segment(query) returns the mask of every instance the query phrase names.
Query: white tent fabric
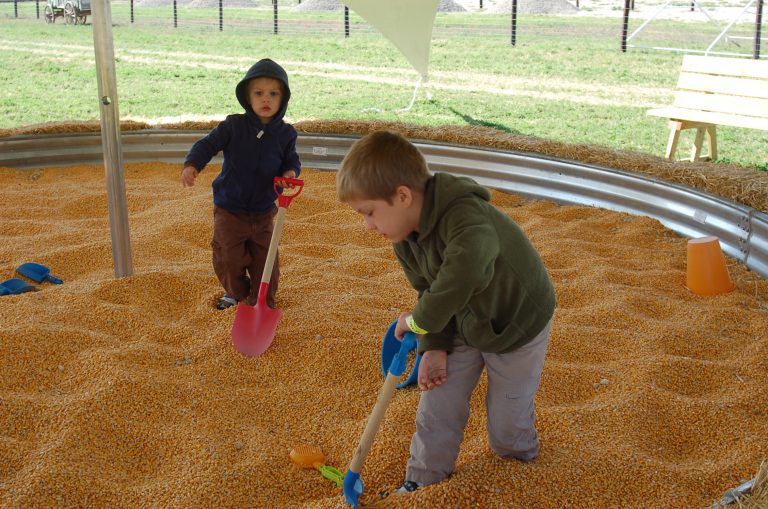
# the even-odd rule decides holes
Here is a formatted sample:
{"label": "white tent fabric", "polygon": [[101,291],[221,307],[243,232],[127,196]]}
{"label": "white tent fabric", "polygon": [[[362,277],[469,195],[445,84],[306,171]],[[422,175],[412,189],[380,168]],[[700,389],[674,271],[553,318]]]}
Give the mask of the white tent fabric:
{"label": "white tent fabric", "polygon": [[440,0],[342,0],[345,4],[378,30],[397,47],[410,63],[420,74],[422,79],[427,80],[429,56],[433,25]]}

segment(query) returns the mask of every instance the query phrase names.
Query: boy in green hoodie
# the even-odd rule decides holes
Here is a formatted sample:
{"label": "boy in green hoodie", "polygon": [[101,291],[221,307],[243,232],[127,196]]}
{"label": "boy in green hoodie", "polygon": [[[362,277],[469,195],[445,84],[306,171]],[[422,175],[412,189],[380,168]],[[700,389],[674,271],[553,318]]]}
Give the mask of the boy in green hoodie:
{"label": "boy in green hoodie", "polygon": [[363,216],[367,227],[389,240],[409,282],[419,294],[414,309],[399,316],[394,335],[400,340],[408,330],[419,335],[418,350],[422,357],[417,377],[421,395],[404,483],[397,492],[407,492],[441,481],[453,473],[470,410],[470,398],[485,368],[489,382],[486,397],[489,444],[499,456],[531,462],[538,454],[540,446],[535,426],[534,397],[539,385],[556,302],[554,287],[539,255],[520,227],[490,203],[490,192],[469,178],[440,173],[430,176],[424,156],[400,134],[379,130],[356,141],[342,162],[337,177],[337,197]]}

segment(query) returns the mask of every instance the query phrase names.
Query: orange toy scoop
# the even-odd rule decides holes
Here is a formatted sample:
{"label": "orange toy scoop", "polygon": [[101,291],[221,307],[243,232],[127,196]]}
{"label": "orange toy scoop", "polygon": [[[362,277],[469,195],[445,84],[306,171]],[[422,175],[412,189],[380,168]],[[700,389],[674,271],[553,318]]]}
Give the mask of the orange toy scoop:
{"label": "orange toy scoop", "polygon": [[319,466],[324,464],[325,456],[319,447],[302,444],[291,450],[290,455],[291,461],[303,468],[316,468]]}
{"label": "orange toy scoop", "polygon": [[319,447],[302,444],[291,450],[289,455],[292,462],[305,469],[313,468],[318,470],[323,477],[334,482],[339,487],[343,487],[344,474],[334,467],[324,465],[325,460],[325,456]]}

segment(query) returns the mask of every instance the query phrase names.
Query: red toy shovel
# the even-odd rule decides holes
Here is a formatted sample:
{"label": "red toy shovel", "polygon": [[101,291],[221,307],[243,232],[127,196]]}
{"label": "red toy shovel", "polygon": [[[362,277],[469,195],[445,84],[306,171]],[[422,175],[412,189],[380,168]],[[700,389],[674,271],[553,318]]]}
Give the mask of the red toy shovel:
{"label": "red toy shovel", "polygon": [[[292,199],[299,195],[303,189],[303,180],[277,177],[273,180],[275,188],[283,187],[283,193],[278,193],[278,211],[262,276],[256,306],[251,306],[245,303],[239,303],[237,307],[234,321],[231,331],[232,342],[237,351],[247,356],[258,356],[265,352],[272,343],[282,311],[278,309],[272,309],[265,303],[278,246],[287,209]],[[291,194],[285,193],[292,190]]]}

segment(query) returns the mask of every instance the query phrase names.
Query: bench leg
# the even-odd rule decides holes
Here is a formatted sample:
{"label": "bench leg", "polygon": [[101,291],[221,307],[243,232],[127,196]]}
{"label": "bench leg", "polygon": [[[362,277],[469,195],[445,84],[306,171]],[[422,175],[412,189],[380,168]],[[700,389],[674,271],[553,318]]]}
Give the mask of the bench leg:
{"label": "bench leg", "polygon": [[[665,157],[671,160],[675,160],[681,132],[686,129],[690,129],[694,128],[697,130],[689,161],[694,162],[702,160],[709,160],[714,161],[717,157],[716,125],[682,120],[670,120],[669,123],[670,132]],[[705,134],[707,138],[708,152],[707,156],[703,157],[701,155]]]}
{"label": "bench leg", "polygon": [[[697,131],[691,154],[690,162],[694,162],[704,160],[715,161],[717,157],[716,126],[717,125],[709,124],[697,126]],[[706,157],[701,157],[701,152],[705,134],[706,133],[708,140],[708,153]]]}
{"label": "bench leg", "polygon": [[715,161],[717,158],[717,150],[716,129],[716,125],[712,124],[707,126],[708,140],[708,147],[709,157],[711,161]]}
{"label": "bench leg", "polygon": [[670,133],[667,147],[665,157],[668,159],[674,160],[678,145],[680,134],[683,128],[683,123],[680,121],[670,120],[669,123]]}
{"label": "bench leg", "polygon": [[690,161],[695,162],[700,160],[701,150],[704,138],[706,127],[698,127],[696,130],[696,134],[691,153]]}

